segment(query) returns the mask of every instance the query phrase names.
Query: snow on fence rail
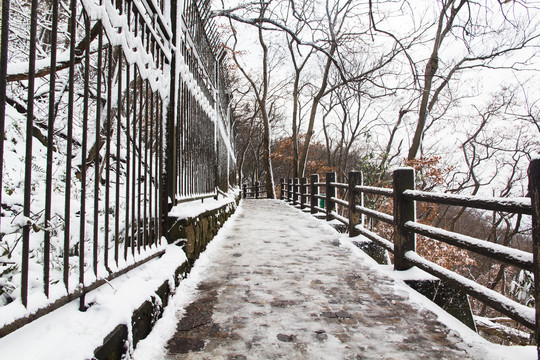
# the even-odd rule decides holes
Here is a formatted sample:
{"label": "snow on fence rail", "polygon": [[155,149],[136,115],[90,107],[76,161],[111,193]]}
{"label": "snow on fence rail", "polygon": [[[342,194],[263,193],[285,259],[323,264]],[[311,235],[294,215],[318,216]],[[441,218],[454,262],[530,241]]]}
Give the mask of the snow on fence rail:
{"label": "snow on fence rail", "polygon": [[[540,159],[533,159],[529,168],[529,189],[531,198],[504,199],[432,193],[414,190],[414,170],[410,168],[400,168],[393,172],[393,189],[364,186],[361,172],[352,172],[348,173],[349,184],[335,182],[335,173],[327,173],[325,182],[319,182],[319,175],[312,175],[309,179],[281,179],[280,186],[281,191],[280,198],[304,209],[309,208],[312,214],[323,212],[327,220],[336,220],[346,225],[350,236],[363,235],[394,255],[394,270],[406,270],[415,265],[433,275],[448,282],[496,310],[515,320],[538,334],[540,329]],[[530,308],[473,281],[423,258],[416,251],[416,234],[449,244],[534,273],[536,309]],[[426,225],[416,222],[416,201],[528,215],[532,215],[533,229],[532,233],[533,253],[528,252]],[[387,214],[364,206],[364,193],[393,199],[393,214]],[[365,216],[393,225],[393,242],[373,232],[365,227]],[[336,210],[339,206],[343,211],[341,216]],[[342,195],[341,199],[336,193],[337,189]]]}
{"label": "snow on fence rail", "polygon": [[224,57],[220,50],[216,28],[208,12],[208,2],[185,0],[181,8],[174,1],[152,0],[67,0],[22,2],[2,1],[0,57],[0,202],[0,337],[78,297],[81,310],[86,308],[85,293],[164,252],[165,220],[170,207],[201,194],[227,192],[235,180],[229,91]]}

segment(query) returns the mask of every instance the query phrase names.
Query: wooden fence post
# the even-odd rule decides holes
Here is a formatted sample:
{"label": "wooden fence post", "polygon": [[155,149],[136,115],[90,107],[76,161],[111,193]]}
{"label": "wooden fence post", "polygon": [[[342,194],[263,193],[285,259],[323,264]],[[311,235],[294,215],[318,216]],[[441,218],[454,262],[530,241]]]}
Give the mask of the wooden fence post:
{"label": "wooden fence post", "polygon": [[406,270],[412,267],[404,258],[404,254],[408,251],[416,251],[416,235],[408,231],[404,228],[404,224],[408,221],[415,221],[415,202],[412,200],[405,200],[402,193],[406,190],[414,190],[415,185],[414,174],[414,169],[410,168],[400,168],[393,171],[394,208],[393,212],[394,220],[394,270]]}
{"label": "wooden fence post", "polygon": [[318,198],[316,197],[319,193],[319,189],[318,185],[314,185],[319,182],[319,175],[317,174],[312,174],[310,180],[311,184],[310,185],[310,202],[311,214],[315,214],[319,211],[315,209],[316,205],[318,208]]}
{"label": "wooden fence post", "polygon": [[336,177],[336,173],[334,172],[330,172],[326,174],[326,221],[328,221],[332,220],[332,214],[331,214],[335,207],[335,203],[330,199],[336,196],[336,188],[330,184],[335,181]]}
{"label": "wooden fence post", "polygon": [[356,185],[362,185],[363,180],[361,172],[349,172],[348,176],[349,180],[348,184],[349,190],[349,227],[348,225],[349,236],[352,237],[356,236],[359,234],[355,227],[356,224],[361,223],[361,214],[356,209],[356,205],[363,206],[361,199],[362,193],[354,189]]}
{"label": "wooden fence post", "polygon": [[300,180],[300,203],[301,209],[307,208],[306,207],[306,189],[307,179],[306,177],[302,177]]}
{"label": "wooden fence post", "polygon": [[247,185],[245,184],[242,185],[243,191],[243,198],[246,199],[247,195]]}
{"label": "wooden fence post", "polygon": [[285,180],[286,179],[282,178],[280,180],[280,200],[284,200],[284,192],[285,184]]}
{"label": "wooden fence post", "polygon": [[255,198],[258,199],[259,199],[259,181],[256,181],[255,184]]}
{"label": "wooden fence post", "polygon": [[288,202],[292,202],[292,185],[293,181],[290,177],[288,180],[288,189],[287,193],[288,197]]}
{"label": "wooden fence post", "polygon": [[540,360],[540,346],[539,342],[540,332],[540,159],[532,159],[530,163],[528,171],[529,183],[529,193],[531,198],[532,216],[532,236],[533,240],[534,280],[535,289],[534,293],[535,297],[536,323],[535,335],[537,346],[537,355]]}
{"label": "wooden fence post", "polygon": [[294,178],[293,183],[293,205],[297,205],[298,203],[298,184],[299,180],[298,178]]}

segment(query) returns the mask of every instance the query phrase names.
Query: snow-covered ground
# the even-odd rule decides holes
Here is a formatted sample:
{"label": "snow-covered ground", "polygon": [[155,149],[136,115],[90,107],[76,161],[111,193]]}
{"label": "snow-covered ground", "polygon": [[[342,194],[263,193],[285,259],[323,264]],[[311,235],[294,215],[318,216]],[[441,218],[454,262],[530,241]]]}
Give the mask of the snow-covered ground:
{"label": "snow-covered ground", "polygon": [[[150,335],[139,343],[129,356],[136,360],[166,358],[166,344],[174,333],[185,308],[201,296],[200,284],[218,283],[218,294],[212,321],[224,329],[235,328],[235,337],[241,341],[217,343],[211,358],[218,358],[223,354],[243,354],[248,358],[271,358],[280,354],[287,358],[308,358],[341,359],[360,351],[365,358],[380,358],[380,349],[387,358],[419,358],[421,354],[443,358],[536,359],[536,347],[509,347],[491,344],[403,283],[402,279],[425,276],[418,269],[398,274],[388,266],[380,266],[351,243],[351,239],[337,232],[326,223],[276,200],[243,200],[238,210],[224,226],[196,263],[188,277],[182,281]],[[165,280],[170,280],[175,268],[185,260],[183,250],[171,244],[162,258],[153,260],[87,295],[87,301],[95,303],[85,312],[79,312],[77,300],[1,339],[0,343],[1,359],[89,359],[105,337],[118,323],[129,324],[132,312]],[[434,342],[430,334],[421,332],[428,329],[441,338]],[[282,342],[278,336],[290,336],[291,342]],[[252,340],[252,348],[247,350],[245,339]]]}
{"label": "snow-covered ground", "polygon": [[[133,356],[137,360],[165,358],[249,358],[300,358],[343,359],[360,355],[364,358],[412,358],[536,359],[536,347],[509,347],[491,344],[431,302],[405,285],[403,278],[426,276],[417,270],[397,274],[388,266],[380,266],[355,246],[347,236],[338,233],[326,223],[276,200],[243,200],[239,209],[201,256],[187,279],[182,282],[165,313],[150,335],[138,344]],[[166,346],[189,304],[207,295],[209,288],[217,294],[210,326],[219,330],[219,335],[202,338],[208,352],[182,355],[167,352]],[[188,331],[177,335],[179,339],[192,337]],[[201,284],[205,290],[197,289]]]}
{"label": "snow-covered ground", "polygon": [[87,304],[92,304],[86,312],[79,312],[79,301],[75,300],[59,309],[0,339],[0,359],[33,359],[82,360],[92,358],[94,350],[102,344],[104,338],[119,324],[126,324],[131,333],[131,319],[133,311],[139,307],[166,280],[173,282],[174,271],[187,259],[181,247],[169,244],[164,255],[160,258],[152,260],[110,282],[109,286],[105,285],[87,294],[86,298]]}

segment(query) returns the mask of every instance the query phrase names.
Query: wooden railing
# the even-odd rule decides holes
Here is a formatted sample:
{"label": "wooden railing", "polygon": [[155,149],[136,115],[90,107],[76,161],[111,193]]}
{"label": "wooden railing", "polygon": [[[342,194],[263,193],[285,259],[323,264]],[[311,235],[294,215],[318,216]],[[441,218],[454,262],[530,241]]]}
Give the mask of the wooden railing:
{"label": "wooden railing", "polygon": [[[320,183],[318,174],[308,178],[281,180],[281,191],[280,198],[302,209],[310,209],[311,214],[322,213],[327,221],[335,219],[347,226],[350,237],[362,235],[393,254],[395,271],[406,270],[415,266],[441,279],[539,334],[540,328],[540,282],[540,246],[540,159],[532,160],[529,169],[529,190],[531,198],[488,198],[427,192],[415,190],[415,177],[413,168],[399,168],[393,172],[393,188],[380,188],[363,185],[361,172],[352,172],[348,173],[348,183],[339,183],[335,181],[335,173],[327,173],[325,181]],[[416,251],[416,235],[421,235],[486,257],[500,262],[533,272],[535,279],[535,293],[536,309],[530,308],[476,282],[421,257]],[[532,216],[532,230],[533,253],[524,251],[423,224],[416,221],[416,202],[425,202]],[[393,199],[393,214],[388,214],[363,206],[363,194],[377,195]],[[363,215],[393,226],[393,242],[364,227]],[[341,214],[336,211],[337,205],[343,208]],[[337,193],[343,194],[340,198]]]}
{"label": "wooden railing", "polygon": [[242,198],[246,199],[247,198],[259,199],[266,198],[266,189],[264,184],[262,184],[258,181],[256,181],[254,185],[250,186],[247,186],[247,184],[243,184],[242,187]]}

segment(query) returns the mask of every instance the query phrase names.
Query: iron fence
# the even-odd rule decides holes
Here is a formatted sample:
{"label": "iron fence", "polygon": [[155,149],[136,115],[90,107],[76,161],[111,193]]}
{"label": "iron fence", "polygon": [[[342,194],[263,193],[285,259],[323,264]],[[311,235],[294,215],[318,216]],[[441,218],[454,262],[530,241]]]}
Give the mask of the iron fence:
{"label": "iron fence", "polygon": [[232,132],[231,130],[232,118],[225,61],[223,49],[219,44],[219,38],[214,21],[210,17],[208,1],[184,1],[183,15],[177,19],[183,35],[177,38],[177,54],[179,67],[176,71],[177,76],[173,81],[173,91],[177,93],[171,131],[171,145],[173,157],[168,162],[168,173],[172,174],[169,190],[169,195],[172,206],[176,205],[180,199],[201,194],[216,193],[216,188],[226,192],[230,185],[234,183],[235,161]]}
{"label": "iron fence", "polygon": [[[82,311],[86,308],[85,293],[162,253],[166,245],[164,224],[170,207],[186,197],[229,189],[235,168],[228,103],[222,96],[228,94],[223,56],[217,61],[217,36],[208,15],[208,1],[184,1],[185,7],[177,10],[176,3],[151,0],[67,0],[23,3],[2,1],[0,61],[0,195],[1,206],[0,231],[0,336],[4,336],[30,321],[78,297]],[[26,308],[24,314],[13,321],[2,321],[15,305],[22,303]],[[175,22],[182,21],[181,34],[176,34]],[[176,59],[184,66],[175,69]]]}

